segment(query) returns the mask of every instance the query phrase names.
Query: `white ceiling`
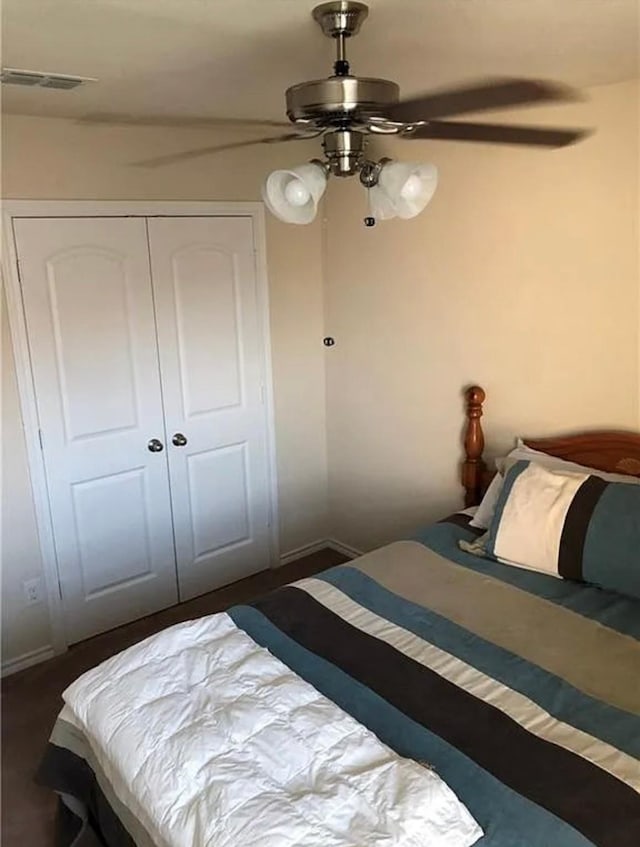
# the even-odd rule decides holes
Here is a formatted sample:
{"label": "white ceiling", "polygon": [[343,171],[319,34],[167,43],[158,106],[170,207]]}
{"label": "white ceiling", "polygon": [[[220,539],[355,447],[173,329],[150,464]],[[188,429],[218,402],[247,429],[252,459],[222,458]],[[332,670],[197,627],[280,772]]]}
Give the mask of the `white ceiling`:
{"label": "white ceiling", "polygon": [[[97,77],[99,82],[71,92],[3,86],[3,109],[8,112],[75,117],[97,112],[118,112],[145,116],[162,114],[219,117],[283,118],[283,90],[295,82],[330,75],[333,47],[310,17],[313,0],[32,0],[2,0],[4,66]],[[370,0],[370,15],[359,36],[348,45],[354,73],[395,79],[405,95],[491,75],[517,75],[550,78],[581,86],[615,82],[638,76],[639,0]]]}

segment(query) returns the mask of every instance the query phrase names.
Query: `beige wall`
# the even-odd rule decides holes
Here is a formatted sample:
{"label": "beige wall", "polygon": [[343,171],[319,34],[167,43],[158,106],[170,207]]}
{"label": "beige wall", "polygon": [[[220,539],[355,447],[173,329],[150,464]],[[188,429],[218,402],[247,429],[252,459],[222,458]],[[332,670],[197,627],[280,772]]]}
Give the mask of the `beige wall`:
{"label": "beige wall", "polygon": [[[262,177],[272,168],[303,161],[312,155],[308,142],[228,152],[153,171],[129,166],[134,160],[217,143],[211,132],[139,128],[87,127],[66,120],[8,116],[3,123],[3,194],[4,198],[89,199],[258,200]],[[281,552],[286,552],[326,536],[327,481],[322,293],[319,224],[291,229],[269,217],[267,233],[278,472]],[[3,438],[10,446],[3,469],[3,662],[48,644],[49,638],[45,605],[22,609],[22,580],[40,574],[40,563],[9,338],[5,332],[3,343]],[[220,134],[220,144],[234,139]]]}
{"label": "beige wall", "polygon": [[488,392],[484,422],[491,452],[508,447],[517,434],[543,435],[585,426],[639,426],[638,83],[629,83],[592,89],[590,103],[518,114],[520,120],[595,127],[596,135],[576,147],[554,152],[435,142],[396,142],[387,148],[393,157],[432,160],[440,167],[440,186],[430,208],[412,221],[390,221],[368,230],[361,224],[365,209],[364,193],[355,179],[331,184],[327,198],[327,332],[337,338],[328,355],[328,434],[330,478],[330,524],[335,537],[362,550],[402,535],[460,505],[460,488],[457,481],[462,415],[461,388],[478,381]]}
{"label": "beige wall", "polygon": [[27,469],[26,449],[22,428],[12,349],[9,335],[4,291],[1,299],[2,319],[2,509],[2,564],[3,568],[2,591],[2,661],[49,644],[50,639],[48,613],[44,605],[29,606],[25,608],[22,581],[42,576],[40,554],[35,535],[35,515]]}

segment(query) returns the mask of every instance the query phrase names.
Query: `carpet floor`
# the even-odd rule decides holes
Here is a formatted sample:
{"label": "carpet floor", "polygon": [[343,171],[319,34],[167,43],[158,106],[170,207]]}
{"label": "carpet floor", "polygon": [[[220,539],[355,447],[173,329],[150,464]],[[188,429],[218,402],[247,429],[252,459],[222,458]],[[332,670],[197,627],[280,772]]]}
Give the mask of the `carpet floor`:
{"label": "carpet floor", "polygon": [[53,793],[35,785],[33,778],[55,719],[62,706],[61,695],[65,688],[82,673],[127,647],[173,624],[224,610],[233,605],[249,601],[283,584],[309,576],[345,561],[342,555],[330,550],[323,550],[278,569],[265,571],[218,590],[105,633],[71,647],[66,653],[2,680],[2,798],[1,843],[3,847],[53,847],[53,825],[57,800]]}

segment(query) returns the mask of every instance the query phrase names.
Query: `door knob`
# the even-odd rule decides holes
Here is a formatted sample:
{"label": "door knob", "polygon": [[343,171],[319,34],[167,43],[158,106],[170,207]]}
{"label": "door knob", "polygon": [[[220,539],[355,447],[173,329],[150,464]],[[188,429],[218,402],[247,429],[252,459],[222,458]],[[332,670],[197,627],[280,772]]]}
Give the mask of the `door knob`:
{"label": "door knob", "polygon": [[160,440],[156,438],[152,438],[147,445],[149,452],[161,452],[164,448],[163,444]]}
{"label": "door knob", "polygon": [[177,447],[181,447],[187,445],[187,439],[183,434],[178,432],[173,435],[172,440],[173,445]]}

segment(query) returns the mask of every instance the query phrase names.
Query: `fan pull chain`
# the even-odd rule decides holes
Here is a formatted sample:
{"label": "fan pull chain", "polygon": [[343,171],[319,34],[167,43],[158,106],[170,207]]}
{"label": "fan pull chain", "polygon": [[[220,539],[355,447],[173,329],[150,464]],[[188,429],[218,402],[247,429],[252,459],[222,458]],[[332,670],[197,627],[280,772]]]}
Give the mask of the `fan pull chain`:
{"label": "fan pull chain", "polygon": [[371,201],[370,188],[368,187],[366,188],[367,198],[367,203],[369,214],[364,217],[364,225],[367,227],[371,227],[375,226],[376,222],[375,218],[372,214],[372,205]]}

